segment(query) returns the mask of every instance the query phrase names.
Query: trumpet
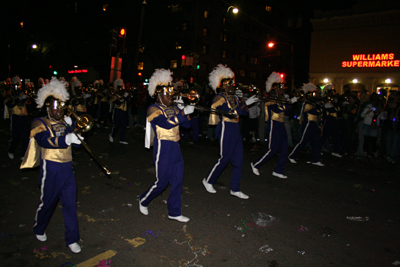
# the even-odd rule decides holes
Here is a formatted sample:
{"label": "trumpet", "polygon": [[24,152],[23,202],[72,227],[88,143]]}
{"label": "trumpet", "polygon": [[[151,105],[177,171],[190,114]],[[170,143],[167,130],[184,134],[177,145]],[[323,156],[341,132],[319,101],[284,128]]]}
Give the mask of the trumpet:
{"label": "trumpet", "polygon": [[[190,104],[194,105],[194,108],[200,110],[212,113],[223,115],[228,117],[237,118],[238,118],[238,115],[232,112],[228,111],[219,110],[212,108],[205,107],[197,105],[200,99],[200,95],[198,92],[200,88],[198,87],[199,88],[194,88],[190,89],[187,93],[179,93],[175,95],[174,96],[178,98],[179,97],[187,98]],[[173,101],[176,102],[176,100]]]}
{"label": "trumpet", "polygon": [[74,129],[67,123],[66,123],[64,119],[62,119],[63,123],[69,128],[71,129],[71,130],[81,142],[84,147],[97,163],[104,171],[108,176],[112,173],[106,168],[92,151],[86,142],[79,136],[78,131],[82,133],[89,131],[93,126],[93,118],[88,114],[86,114],[79,116],[71,109],[62,102],[59,107],[61,109],[65,109],[68,113],[74,117],[76,121],[75,124],[75,129]]}

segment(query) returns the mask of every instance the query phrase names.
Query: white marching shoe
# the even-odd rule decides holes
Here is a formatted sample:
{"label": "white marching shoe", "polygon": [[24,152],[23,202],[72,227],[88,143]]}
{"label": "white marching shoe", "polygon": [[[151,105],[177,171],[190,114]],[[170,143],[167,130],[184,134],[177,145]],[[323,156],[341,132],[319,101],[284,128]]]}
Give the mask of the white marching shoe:
{"label": "white marching shoe", "polygon": [[253,163],[251,163],[251,167],[254,174],[256,175],[260,175],[260,173],[258,169],[254,167]]}
{"label": "white marching shoe", "polygon": [[110,135],[112,134],[109,135],[109,140],[110,142],[114,142],[114,138]]}
{"label": "white marching shoe", "polygon": [[331,153],[331,155],[337,157],[341,158],[343,156],[338,153]]}
{"label": "white marching shoe", "polygon": [[81,248],[79,244],[75,242],[76,243],[73,243],[67,246],[70,248],[71,252],[75,253],[79,253],[81,252]]}
{"label": "white marching shoe", "polygon": [[45,233],[42,235],[36,235],[37,240],[42,241],[40,242],[45,242],[47,240],[47,236]]}
{"label": "white marching shoe", "polygon": [[230,193],[232,196],[235,196],[242,199],[248,199],[249,197],[249,196],[240,191],[235,192],[231,190]]}
{"label": "white marching shoe", "polygon": [[202,182],[206,190],[210,193],[215,193],[217,192],[214,188],[212,184],[210,184],[205,180],[207,179],[203,179],[203,181]]}
{"label": "white marching shoe", "polygon": [[291,163],[296,164],[298,162],[296,160],[289,158],[288,158]]}
{"label": "white marching shoe", "polygon": [[149,214],[148,209],[147,207],[141,205],[140,201],[139,203],[139,208],[140,212],[144,215],[148,215]]}
{"label": "white marching shoe", "polygon": [[275,172],[273,172],[272,175],[279,178],[286,179],[287,177],[288,176]]}
{"label": "white marching shoe", "polygon": [[312,162],[313,165],[320,166],[324,166],[324,164],[320,161],[318,162]]}
{"label": "white marching shoe", "polygon": [[187,217],[182,215],[178,216],[169,216],[168,214],[168,218],[172,220],[174,220],[185,223],[186,221],[187,223],[190,219]]}

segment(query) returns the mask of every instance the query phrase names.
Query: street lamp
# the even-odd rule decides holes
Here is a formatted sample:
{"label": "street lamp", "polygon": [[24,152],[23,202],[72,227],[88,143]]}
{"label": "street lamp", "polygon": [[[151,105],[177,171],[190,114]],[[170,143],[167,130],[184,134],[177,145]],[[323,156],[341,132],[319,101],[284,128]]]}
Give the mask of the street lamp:
{"label": "street lamp", "polygon": [[34,43],[32,46],[32,49],[36,49],[37,47],[36,43],[35,45]]}
{"label": "street lamp", "polygon": [[293,44],[288,43],[284,42],[280,42],[276,43],[272,42],[269,42],[268,45],[269,48],[273,48],[276,44],[282,44],[289,45],[291,48],[291,61],[290,65],[291,73],[291,91],[294,90],[294,76],[293,59],[294,58],[293,51]]}
{"label": "street lamp", "polygon": [[227,16],[230,10],[232,9],[232,13],[237,14],[239,11],[239,9],[233,6],[229,6],[226,11],[223,21],[222,37],[221,52],[221,60],[223,60],[224,56],[224,45],[226,34],[226,26],[225,28],[226,20]]}

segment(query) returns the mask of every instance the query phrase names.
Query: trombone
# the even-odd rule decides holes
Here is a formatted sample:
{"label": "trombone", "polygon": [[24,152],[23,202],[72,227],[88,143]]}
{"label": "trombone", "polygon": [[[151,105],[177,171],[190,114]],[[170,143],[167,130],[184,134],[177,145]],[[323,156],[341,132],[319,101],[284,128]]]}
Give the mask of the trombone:
{"label": "trombone", "polygon": [[194,108],[200,110],[208,112],[225,116],[234,118],[238,118],[238,115],[230,111],[218,110],[214,108],[210,108],[197,105],[200,99],[200,95],[197,90],[193,89],[190,89],[188,93],[179,93],[173,96],[180,97],[184,97],[188,99],[189,103],[194,105]]}
{"label": "trombone", "polygon": [[82,133],[89,131],[93,126],[93,117],[88,114],[86,114],[79,116],[70,108],[63,102],[61,102],[59,108],[62,109],[66,109],[70,115],[71,114],[75,119],[75,129],[74,129],[67,123],[66,123],[64,119],[62,119],[63,123],[69,128],[71,129],[71,130],[81,142],[82,144],[88,152],[92,157],[108,176],[112,173],[106,168],[92,151],[86,142],[79,136],[78,131]]}

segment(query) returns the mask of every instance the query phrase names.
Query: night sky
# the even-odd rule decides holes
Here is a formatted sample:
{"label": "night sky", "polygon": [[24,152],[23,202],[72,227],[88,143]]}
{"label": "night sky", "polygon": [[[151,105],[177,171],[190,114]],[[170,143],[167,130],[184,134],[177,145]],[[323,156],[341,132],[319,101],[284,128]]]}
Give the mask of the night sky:
{"label": "night sky", "polygon": [[[36,77],[49,75],[50,71],[49,66],[55,69],[65,69],[75,65],[82,67],[87,67],[91,66],[100,71],[100,75],[108,75],[109,69],[111,28],[116,27],[127,27],[127,45],[134,47],[135,37],[139,26],[141,10],[143,0],[125,0],[104,2],[100,1],[72,1],[68,0],[54,1],[25,1],[8,1],[1,7],[1,28],[2,36],[0,40],[0,79],[4,81],[8,74],[7,65],[8,60],[11,65],[10,76],[18,75],[27,77],[31,76]],[[351,7],[355,0],[343,1],[326,0],[322,1],[310,0],[298,1],[294,0],[284,1],[280,0],[264,1],[256,0],[252,1],[246,0],[226,1],[221,1],[236,6],[250,15],[253,8],[257,9],[264,8],[267,3],[284,16],[299,14],[308,20],[312,15],[312,10],[319,9],[324,10],[339,9]],[[177,3],[182,1],[148,0],[145,15],[145,25],[161,23],[160,18],[152,16],[160,10],[167,9],[168,5]],[[308,37],[311,29],[309,24],[303,33]],[[38,48],[35,52],[30,46],[34,43],[38,44]],[[157,34],[145,32],[142,37],[155,35]],[[103,5],[108,3],[107,12],[103,12]],[[24,22],[21,28],[20,22]]]}

